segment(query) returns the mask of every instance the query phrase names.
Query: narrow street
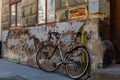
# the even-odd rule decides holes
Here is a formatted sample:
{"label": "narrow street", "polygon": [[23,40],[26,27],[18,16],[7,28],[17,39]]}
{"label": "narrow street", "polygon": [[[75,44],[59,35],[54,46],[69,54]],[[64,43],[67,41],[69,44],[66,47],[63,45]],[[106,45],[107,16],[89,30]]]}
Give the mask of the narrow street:
{"label": "narrow street", "polygon": [[72,80],[70,78],[64,75],[57,73],[48,73],[40,70],[36,68],[34,68],[23,65],[8,61],[2,59],[2,61],[0,58],[0,80]]}

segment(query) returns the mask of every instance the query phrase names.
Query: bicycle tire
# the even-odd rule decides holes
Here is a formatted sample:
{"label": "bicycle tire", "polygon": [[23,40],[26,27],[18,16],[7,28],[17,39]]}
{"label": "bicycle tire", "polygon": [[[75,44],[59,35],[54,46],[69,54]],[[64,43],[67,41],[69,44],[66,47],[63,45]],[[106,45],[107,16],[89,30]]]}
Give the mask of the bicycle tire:
{"label": "bicycle tire", "polygon": [[51,44],[46,44],[48,45],[43,45],[39,50],[37,53],[36,58],[37,65],[38,65],[40,69],[47,72],[51,72],[55,71],[59,68],[60,64],[59,64],[61,60],[61,58],[60,58],[58,49],[53,45]]}
{"label": "bicycle tire", "polygon": [[87,51],[84,47],[80,46],[75,48],[69,53],[69,55],[66,61],[67,61],[66,66],[66,71],[69,77],[75,79],[77,79],[83,76],[86,72],[88,68],[90,60],[89,55]]}

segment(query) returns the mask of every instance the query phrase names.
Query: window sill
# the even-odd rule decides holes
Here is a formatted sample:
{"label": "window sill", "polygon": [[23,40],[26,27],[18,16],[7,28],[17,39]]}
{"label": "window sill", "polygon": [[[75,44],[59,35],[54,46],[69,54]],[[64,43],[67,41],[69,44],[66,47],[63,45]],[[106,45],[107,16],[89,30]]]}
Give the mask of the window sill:
{"label": "window sill", "polygon": [[18,27],[10,27],[10,29],[19,29],[24,28],[20,26],[16,26]]}

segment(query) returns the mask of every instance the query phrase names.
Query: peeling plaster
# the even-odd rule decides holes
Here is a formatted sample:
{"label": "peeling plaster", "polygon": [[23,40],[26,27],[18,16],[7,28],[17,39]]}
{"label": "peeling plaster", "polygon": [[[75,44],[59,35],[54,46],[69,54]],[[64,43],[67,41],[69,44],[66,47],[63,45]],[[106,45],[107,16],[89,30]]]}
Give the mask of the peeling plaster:
{"label": "peeling plaster", "polygon": [[[100,19],[104,20],[105,17],[109,17],[109,10],[107,11],[105,10],[109,8],[106,8],[106,6],[109,7],[108,4],[110,3],[104,2],[102,3],[107,3],[107,5],[105,6],[105,9],[100,8],[101,6],[100,2],[98,2],[103,0],[89,0],[89,2],[88,4],[88,0],[75,0],[78,1],[80,3],[84,3],[82,4],[78,4],[76,7],[76,4],[72,4],[71,2],[64,4],[65,5],[60,4],[58,9],[56,12],[56,16],[58,23],[42,25],[34,27],[34,26],[29,27],[29,26],[24,28],[18,29],[14,29],[6,30],[2,31],[2,45],[3,57],[18,61],[18,62],[28,64],[33,66],[36,65],[35,56],[40,46],[46,43],[50,43],[55,42],[55,40],[53,41],[48,39],[48,33],[49,31],[53,31],[61,33],[64,33],[65,35],[63,38],[63,43],[62,41],[63,46],[61,47],[66,47],[63,49],[69,48],[72,38],[72,33],[74,32],[78,32],[83,26],[83,30],[88,32],[88,34],[91,30],[93,33],[90,40],[87,41],[87,45],[86,45],[90,54],[91,64],[91,70],[96,69],[100,67],[102,67],[104,51],[105,50],[103,46],[102,45],[101,40],[99,34],[99,26],[98,20]],[[89,19],[82,21],[83,20],[68,21],[69,15],[69,10],[72,9],[80,8],[80,6],[84,6],[87,11],[88,12],[84,15],[87,16]],[[60,3],[63,2],[63,3],[67,1],[62,0]],[[99,7],[102,13],[99,13]],[[65,21],[63,22],[59,22],[60,21]],[[71,1],[70,0],[66,0],[69,1]],[[93,6],[96,5],[96,7]],[[88,13],[92,13],[90,14],[88,14]],[[24,19],[23,22],[25,22]],[[55,0],[58,1],[60,0]],[[74,0],[71,0],[72,1]],[[58,5],[57,6],[58,8]]]}
{"label": "peeling plaster", "polygon": [[[10,32],[4,31],[3,30],[2,35],[4,32],[4,36],[2,36],[4,40],[3,39],[5,48],[3,56],[11,59],[16,60],[20,62],[24,62],[24,63],[32,65],[36,65],[35,58],[36,53],[39,48],[42,44],[42,42],[46,42],[49,43],[48,34],[49,31],[54,31],[62,33],[66,34],[65,35],[62,39],[63,43],[62,42],[63,46],[61,47],[66,47],[63,49],[67,49],[71,43],[72,37],[73,32],[77,32],[83,27],[81,26],[85,27],[82,29],[86,31],[89,33],[91,31],[94,33],[91,38],[92,39],[88,41],[87,46],[88,49],[91,57],[91,65],[92,69],[96,69],[101,62],[102,64],[102,60],[103,56],[102,56],[103,51],[102,47],[100,43],[98,31],[98,20],[94,19],[85,21],[82,22],[78,21],[70,22],[65,22],[57,23],[55,28],[49,25],[47,27],[46,25],[34,27],[30,27],[23,29],[20,30],[16,32],[16,30],[8,31]],[[17,35],[15,34],[19,34],[18,37],[13,37]],[[14,33],[12,36],[9,34]],[[56,41],[51,41],[54,42]]]}
{"label": "peeling plaster", "polygon": [[[34,27],[29,27],[24,29],[14,30],[4,31],[1,33],[5,35],[2,36],[2,38],[4,42],[3,43],[5,47],[3,56],[14,60],[14,59],[20,61],[20,62],[22,61],[26,63],[27,64],[35,64],[35,56],[34,56],[39,48],[42,44],[42,42],[47,42],[48,40],[48,32],[51,31],[56,31],[62,33],[66,33],[66,37],[65,35],[64,40],[70,40],[71,38],[70,33],[67,33],[72,31],[77,32],[84,23],[85,22],[78,22],[77,21],[70,23],[68,22],[58,23],[57,22],[56,27],[48,26],[50,25],[46,26],[46,25]],[[64,41],[63,44],[65,45],[69,45],[70,43],[66,41]]]}

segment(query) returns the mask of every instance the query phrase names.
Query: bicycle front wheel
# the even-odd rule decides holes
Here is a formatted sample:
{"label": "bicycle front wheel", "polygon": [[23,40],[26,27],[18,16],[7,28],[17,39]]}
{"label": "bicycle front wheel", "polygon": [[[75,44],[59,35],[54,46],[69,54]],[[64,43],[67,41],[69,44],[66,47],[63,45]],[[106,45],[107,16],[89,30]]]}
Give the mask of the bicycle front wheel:
{"label": "bicycle front wheel", "polygon": [[59,55],[59,51],[58,50],[55,46],[51,44],[46,44],[48,45],[43,45],[37,53],[36,58],[37,63],[40,69],[41,69],[47,72],[53,72],[54,71],[59,67],[61,59]]}
{"label": "bicycle front wheel", "polygon": [[76,79],[82,77],[85,73],[86,72],[89,65],[89,55],[87,51],[84,47],[80,47],[80,46],[72,50],[68,57],[66,61],[67,61],[66,66],[66,71],[69,76],[74,79]]}

